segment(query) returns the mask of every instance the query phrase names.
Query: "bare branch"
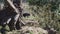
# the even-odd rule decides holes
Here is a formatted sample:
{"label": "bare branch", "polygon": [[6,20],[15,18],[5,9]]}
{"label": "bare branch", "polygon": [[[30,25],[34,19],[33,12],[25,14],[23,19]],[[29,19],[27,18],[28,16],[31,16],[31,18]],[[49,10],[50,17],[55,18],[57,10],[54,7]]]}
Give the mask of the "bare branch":
{"label": "bare branch", "polygon": [[15,11],[16,13],[20,13],[18,9],[19,8],[16,8],[11,0],[7,0],[10,5]]}

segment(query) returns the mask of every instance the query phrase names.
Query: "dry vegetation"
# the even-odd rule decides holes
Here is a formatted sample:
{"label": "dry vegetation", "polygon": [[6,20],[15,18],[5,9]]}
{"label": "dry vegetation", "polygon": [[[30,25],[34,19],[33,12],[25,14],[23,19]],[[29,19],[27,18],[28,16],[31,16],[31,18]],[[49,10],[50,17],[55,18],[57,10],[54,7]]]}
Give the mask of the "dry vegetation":
{"label": "dry vegetation", "polygon": [[[43,29],[46,27],[48,27],[57,32],[56,34],[60,34],[60,13],[59,15],[60,7],[59,9],[60,5],[59,7],[56,7],[58,8],[52,11],[52,9],[53,5],[50,3],[45,4],[41,6],[33,5],[29,5],[25,4],[25,6],[23,2],[22,6],[23,4],[22,8],[24,12],[25,10],[29,12],[30,14],[30,16],[25,17],[21,17],[21,18],[25,25],[20,27],[22,28],[19,30],[17,30],[9,31],[9,27],[7,25],[4,29],[8,30],[4,32],[7,34],[48,34],[48,30]],[[1,25],[0,27],[0,31],[2,29]]]}

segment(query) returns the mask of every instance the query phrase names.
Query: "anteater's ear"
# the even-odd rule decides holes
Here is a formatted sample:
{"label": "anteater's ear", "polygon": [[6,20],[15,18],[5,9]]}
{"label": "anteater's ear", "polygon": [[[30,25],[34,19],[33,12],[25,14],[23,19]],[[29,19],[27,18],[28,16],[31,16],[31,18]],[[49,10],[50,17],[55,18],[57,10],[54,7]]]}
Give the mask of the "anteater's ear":
{"label": "anteater's ear", "polygon": [[29,13],[25,13],[24,12],[23,17],[30,16],[30,14]]}

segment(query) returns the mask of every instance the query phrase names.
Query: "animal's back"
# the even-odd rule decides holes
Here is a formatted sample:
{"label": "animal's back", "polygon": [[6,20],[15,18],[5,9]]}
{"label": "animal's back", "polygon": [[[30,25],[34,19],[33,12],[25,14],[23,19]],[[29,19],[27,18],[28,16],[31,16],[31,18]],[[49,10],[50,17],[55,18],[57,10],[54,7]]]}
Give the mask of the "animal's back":
{"label": "animal's back", "polygon": [[0,25],[7,21],[9,18],[13,18],[16,14],[16,12],[14,12],[14,10],[7,8],[6,8],[0,11]]}

